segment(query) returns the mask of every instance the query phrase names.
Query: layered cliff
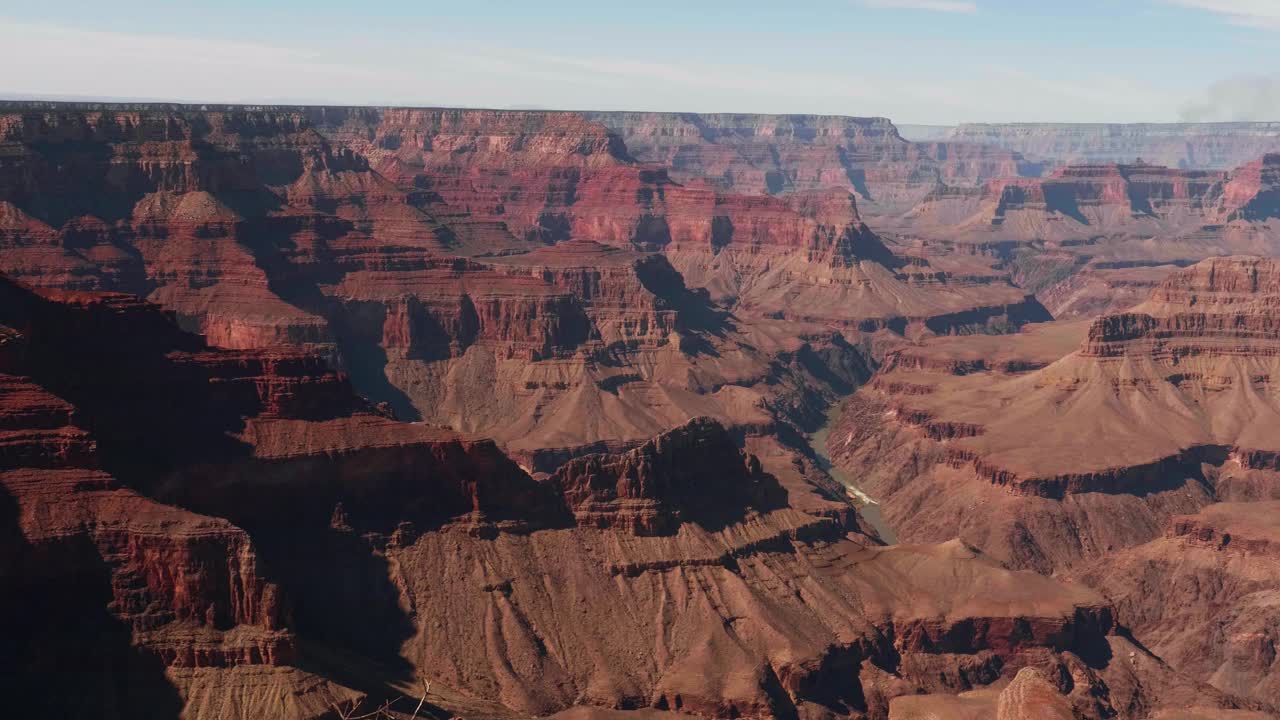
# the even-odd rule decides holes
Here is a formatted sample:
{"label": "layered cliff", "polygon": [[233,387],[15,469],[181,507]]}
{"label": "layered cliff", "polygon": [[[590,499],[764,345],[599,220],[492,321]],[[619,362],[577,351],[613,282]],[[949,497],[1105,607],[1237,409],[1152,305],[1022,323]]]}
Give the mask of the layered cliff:
{"label": "layered cliff", "polygon": [[1280,154],[1271,153],[1239,167],[1229,174],[1220,193],[1217,210],[1220,218],[1227,222],[1235,220],[1254,222],[1263,222],[1280,218]]}
{"label": "layered cliff", "polygon": [[945,135],[948,141],[978,143],[1010,149],[1035,158],[1056,160],[1061,163],[1124,163],[1140,159],[1177,168],[1223,170],[1246,163],[1266,153],[1280,149],[1280,123],[1235,123],[1131,124],[1054,124],[1046,123],[968,124],[958,126]]}
{"label": "layered cliff", "polygon": [[[1173,275],[1159,286],[1148,302],[1127,313],[1102,317],[1090,323],[1053,324],[1010,338],[995,350],[982,340],[937,341],[899,351],[850,405],[849,434],[843,448],[852,465],[866,472],[871,495],[881,492],[888,518],[902,522],[908,538],[942,537],[957,533],[1016,565],[1050,569],[1156,537],[1171,513],[1193,511],[1240,486],[1272,484],[1276,441],[1268,429],[1279,419],[1269,383],[1274,376],[1277,338],[1271,317],[1280,287],[1274,260],[1252,258],[1211,259]],[[882,431],[859,425],[854,415],[878,410],[893,418]],[[1008,512],[1008,522],[991,524],[988,513],[971,514],[975,502]],[[882,458],[887,447],[912,459],[906,468],[893,468]],[[1150,432],[1149,422],[1159,422],[1162,432]]]}
{"label": "layered cliff", "polygon": [[290,273],[319,264],[367,266],[410,262],[449,241],[450,234],[417,207],[424,201],[371,172],[365,159],[327,142],[300,111],[233,109],[206,112],[191,108],[87,111],[63,108],[7,112],[0,121],[4,160],[0,191],[4,271],[16,277],[46,286],[123,291],[150,296],[176,311],[186,325],[225,347],[259,347],[285,343],[335,353],[333,331],[314,308],[303,308]]}
{"label": "layered cliff", "polygon": [[1221,215],[1217,208],[1227,173],[1212,171],[1192,171],[1141,163],[1129,164],[1071,165],[1056,169],[1043,178],[1019,178],[1013,174],[988,181],[980,191],[960,188],[943,188],[929,196],[906,217],[926,229],[933,223],[957,222],[964,228],[961,234],[994,236],[1070,244],[1072,240],[1122,233],[1155,235],[1172,229],[1215,223]]}
{"label": "layered cliff", "polygon": [[[702,414],[747,428],[805,419],[859,376],[864,360],[842,336],[887,329],[912,335],[1000,329],[1047,317],[1039,305],[997,273],[922,258],[900,259],[863,223],[850,190],[817,182],[784,195],[748,194],[701,180],[673,181],[667,167],[638,161],[617,133],[579,113],[481,110],[54,105],[11,108],[4,116],[4,179],[0,188],[0,269],[44,287],[130,291],[162,304],[214,346],[241,349],[295,347],[321,353],[365,394],[409,420],[419,418],[493,436],[519,452],[635,443]],[[832,141],[858,144],[860,162],[910,151],[885,121],[798,120],[788,142],[808,142],[815,122]],[[55,168],[73,167],[69,186]]]}
{"label": "layered cliff", "polygon": [[325,718],[341,706],[367,711],[408,691],[413,674],[434,681],[426,702],[434,713],[541,715],[572,707],[651,708],[705,716],[789,717],[804,712],[884,719],[896,695],[974,689],[1030,665],[1074,681],[1056,686],[1083,717],[1110,717],[1115,707],[1159,705],[1161,696],[1133,685],[1115,655],[1112,612],[1099,595],[1083,587],[1005,569],[964,545],[884,547],[863,532],[850,504],[824,490],[821,471],[773,441],[757,439],[746,456],[714,421],[697,420],[626,453],[579,458],[542,480],[531,477],[486,441],[388,419],[352,395],[344,379],[303,355],[211,349],[176,327],[157,307],[119,295],[33,291],[5,280],[1,285],[0,465],[7,506],[2,536],[3,602],[28,620],[1,658],[17,706],[49,707],[27,678],[56,676],[85,661],[82,632],[94,631],[91,659],[113,669],[72,685],[53,700],[56,707],[122,716],[162,712],[207,719],[262,712],[285,718]]}
{"label": "layered cliff", "polygon": [[1044,167],[1001,147],[971,143],[928,142],[916,144],[906,141],[888,119],[835,116],[604,112],[587,114],[615,131],[637,158],[670,168],[673,176],[682,182],[701,180],[739,193],[784,195],[795,192],[836,189],[854,193],[878,211],[908,206],[940,183],[971,184],[995,177],[1039,174]]}
{"label": "layered cliff", "polygon": [[829,116],[667,113],[590,113],[589,117],[613,129],[639,159],[669,167],[680,180],[710,179],[727,188],[751,194],[778,193],[836,188],[870,197],[869,184],[904,182],[912,173],[916,150],[901,137],[888,119]]}
{"label": "layered cliff", "polygon": [[[115,411],[130,414],[131,425],[106,428],[97,402],[123,402],[106,388],[121,379],[115,372],[148,374],[158,392],[201,381],[208,365],[198,345],[153,308],[123,296],[80,294],[39,295],[0,279],[0,322],[10,328],[0,349],[0,530],[1,603],[11,617],[23,618],[0,657],[7,696],[18,713],[95,714],[112,717],[176,715],[189,700],[188,689],[240,678],[221,700],[233,704],[238,697],[312,717],[352,693],[338,684],[297,670],[297,639],[280,585],[266,576],[250,533],[223,518],[191,511],[156,499],[137,482],[114,438],[124,436],[174,452],[193,447],[168,432],[157,432],[145,410],[124,402]],[[212,373],[221,377],[228,405],[247,403],[282,416],[306,410],[304,396],[319,400],[329,393],[324,375],[312,377],[320,363],[293,364],[288,357],[251,359],[232,355]],[[157,375],[155,352],[176,352],[165,364],[170,375]],[[45,692],[51,677],[76,678],[57,693]],[[170,427],[193,428],[200,419],[169,417]],[[166,398],[170,413],[190,396]],[[82,357],[66,358],[69,343]],[[141,357],[152,361],[129,369]]]}
{"label": "layered cliff", "polygon": [[1003,259],[1013,281],[1037,295],[1056,317],[1087,317],[1138,303],[1144,290],[1176,268],[1218,255],[1272,253],[1280,246],[1275,224],[1273,156],[1269,155],[1230,171],[1186,170],[1142,163],[1065,166],[1041,178],[1013,177],[988,181],[982,188],[942,186],[910,211],[895,218],[877,218],[877,228],[887,237],[922,237],[927,245],[963,252],[993,255]]}
{"label": "layered cliff", "polygon": [[1125,550],[1101,562],[1085,565],[1073,574],[1096,587],[1102,587],[1116,603],[1119,614],[1138,639],[1178,669],[1202,678],[1228,692],[1276,704],[1280,691],[1275,682],[1276,638],[1280,620],[1276,607],[1277,521],[1277,503],[1269,501],[1215,503],[1194,515],[1172,517],[1164,534],[1148,543]]}

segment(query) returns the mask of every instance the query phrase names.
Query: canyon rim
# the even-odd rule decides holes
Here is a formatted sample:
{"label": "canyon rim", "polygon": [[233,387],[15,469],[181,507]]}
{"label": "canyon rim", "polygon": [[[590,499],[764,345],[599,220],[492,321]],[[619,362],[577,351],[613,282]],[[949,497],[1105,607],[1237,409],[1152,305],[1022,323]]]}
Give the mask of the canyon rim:
{"label": "canyon rim", "polygon": [[1152,2],[1030,8],[1002,0],[818,2],[823,19],[760,2],[620,10],[555,1],[540,9],[493,2],[444,10],[380,2],[361,9],[284,0],[212,14],[129,3],[126,26],[95,9],[31,8],[0,12],[0,43],[24,59],[0,98],[0,704],[11,717],[196,720],[535,720],[1036,720],[1255,720],[1280,716],[1280,97],[1269,82],[1278,14],[1259,3]]}

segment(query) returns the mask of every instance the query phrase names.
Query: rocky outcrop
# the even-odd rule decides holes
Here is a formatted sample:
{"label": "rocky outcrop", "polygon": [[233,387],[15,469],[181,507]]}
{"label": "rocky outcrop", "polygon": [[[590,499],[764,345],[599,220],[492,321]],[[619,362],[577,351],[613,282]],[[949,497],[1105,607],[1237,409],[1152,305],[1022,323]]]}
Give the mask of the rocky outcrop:
{"label": "rocky outcrop", "polygon": [[1277,542],[1274,501],[1254,503],[1218,503],[1197,514],[1172,518],[1165,534],[1146,544],[1125,550],[1103,561],[1083,566],[1074,575],[1099,588],[1103,585],[1137,638],[1179,670],[1201,677],[1221,689],[1274,706],[1280,702],[1280,694],[1273,680],[1278,616],[1275,607],[1276,588],[1272,573],[1280,546]]}
{"label": "rocky outcrop", "polygon": [[1280,154],[1270,153],[1260,158],[1235,169],[1228,177],[1220,193],[1218,211],[1222,220],[1226,222],[1237,220],[1260,222],[1280,217]]}
{"label": "rocky outcrop", "polygon": [[[759,460],[750,457],[743,467],[738,449],[724,429],[709,419],[696,419],[688,424],[621,455],[591,455],[569,461],[555,472],[551,480],[560,489],[579,524],[628,528],[637,533],[659,534],[673,531],[684,517],[710,523],[741,512],[745,506],[764,510],[784,506],[785,497],[780,486],[764,475]],[[695,462],[679,461],[691,457]]]}
{"label": "rocky outcrop", "polygon": [[[345,696],[376,706],[402,671],[424,673],[449,690],[432,698],[485,699],[515,712],[549,713],[575,705],[678,709],[689,714],[783,716],[821,707],[842,714],[885,718],[889,700],[900,693],[978,687],[1030,663],[1078,662],[1104,673],[1111,612],[1098,595],[1079,586],[1003,569],[962,544],[885,548],[862,531],[850,506],[807,480],[803,459],[775,444],[753,440],[764,455],[744,455],[720,425],[700,419],[625,453],[571,459],[549,478],[533,479],[487,441],[388,419],[352,396],[344,378],[295,356],[212,349],[175,327],[157,307],[118,295],[35,291],[4,281],[0,318],[6,328],[0,357],[8,374],[0,388],[0,473],[12,513],[3,538],[4,600],[34,620],[4,663],[20,677],[64,667],[79,625],[50,634],[74,610],[111,630],[102,656],[127,671],[138,693],[106,701],[121,712],[166,702],[194,717],[218,717],[243,703],[277,703],[292,692],[286,715],[315,718]],[[1088,680],[1092,717],[1106,715],[1108,682],[1099,675]],[[94,688],[77,686],[67,703],[95,702]],[[157,697],[143,694],[146,678],[154,679]],[[329,670],[336,653],[346,671]],[[243,668],[277,668],[264,676]]]}
{"label": "rocky outcrop", "polygon": [[671,168],[680,180],[707,179],[727,188],[751,194],[771,194],[837,188],[870,198],[869,185],[886,185],[879,190],[890,194],[890,186],[906,181],[916,170],[918,151],[901,137],[888,119],[827,116],[671,113],[589,113],[589,117],[613,129],[637,158]]}
{"label": "rocky outcrop", "polygon": [[[1279,411],[1268,399],[1278,339],[1271,318],[1280,282],[1273,260],[1253,258],[1211,259],[1171,275],[1138,308],[1085,323],[1060,324],[1005,339],[996,358],[986,339],[939,340],[892,353],[875,380],[861,390],[846,412],[851,418],[832,433],[855,475],[867,477],[868,492],[882,500],[889,520],[915,518],[905,536],[922,540],[957,533],[1011,563],[1049,570],[1154,538],[1174,512],[1193,512],[1217,498],[1245,492],[1266,496],[1274,485],[1274,439],[1261,429]],[[996,530],[969,517],[974,499],[1015,514],[1007,528]],[[857,425],[877,411],[891,418],[882,431]],[[1143,423],[1159,417],[1162,433],[1147,433]],[[922,512],[934,513],[932,530],[919,522]],[[969,488],[963,501],[953,488],[964,482]],[[1132,519],[1116,526],[1121,513]]]}
{"label": "rocky outcrop", "polygon": [[1070,700],[1036,668],[1029,667],[1021,670],[1005,688],[997,692],[994,688],[968,692],[956,696],[940,695],[920,695],[895,698],[891,705],[890,720],[927,720],[931,718],[954,718],[958,720],[981,720],[987,718],[1002,720],[1029,720],[1043,718],[1047,720],[1070,720],[1076,716]]}

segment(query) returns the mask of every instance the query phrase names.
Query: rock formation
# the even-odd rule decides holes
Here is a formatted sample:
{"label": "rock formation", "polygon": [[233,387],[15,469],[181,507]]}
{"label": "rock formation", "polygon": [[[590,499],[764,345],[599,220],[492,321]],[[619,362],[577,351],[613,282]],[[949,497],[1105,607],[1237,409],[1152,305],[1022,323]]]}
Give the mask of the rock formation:
{"label": "rock formation", "polygon": [[185,717],[216,718],[267,708],[280,717],[320,717],[348,699],[368,708],[404,692],[403,679],[415,674],[434,680],[430,702],[470,712],[546,714],[578,705],[623,709],[649,707],[707,716],[792,716],[798,712],[884,718],[895,695],[973,689],[1029,666],[1077,677],[1066,696],[1085,717],[1108,717],[1116,704],[1161,702],[1121,673],[1111,608],[1093,590],[1004,568],[964,545],[883,547],[863,530],[849,503],[823,491],[821,473],[766,437],[752,442],[763,454],[743,455],[719,424],[699,419],[624,454],[582,457],[539,479],[529,476],[488,442],[389,419],[352,395],[346,381],[307,355],[214,349],[176,327],[157,307],[121,295],[35,290],[0,281],[3,488],[8,506],[2,560],[6,605],[31,619],[4,660],[9,683],[68,668],[83,623],[95,623],[104,673],[56,698],[71,712],[88,705],[118,715],[184,708]]}
{"label": "rock formation", "polygon": [[[1090,323],[1053,324],[992,344],[989,338],[928,343],[894,353],[873,382],[850,403],[847,457],[865,470],[872,495],[881,492],[890,520],[914,516],[907,538],[957,533],[1014,565],[1047,569],[1154,538],[1172,513],[1191,512],[1240,486],[1269,483],[1276,442],[1268,430],[1277,411],[1268,392],[1276,341],[1270,320],[1280,287],[1275,261],[1253,258],[1212,259],[1169,277],[1145,304],[1128,313],[1101,317]],[[853,420],[857,413],[886,412],[893,418],[881,431]],[[973,507],[1005,508],[1006,520],[993,525],[987,512],[973,517]],[[884,462],[886,444],[911,462],[901,469]],[[1163,431],[1151,433],[1146,423],[1157,417]],[[919,523],[923,502],[933,519]]]}
{"label": "rock formation", "polygon": [[908,205],[942,181],[949,184],[973,184],[995,177],[1041,174],[1042,164],[1028,162],[1016,153],[989,144],[937,142],[915,144],[904,140],[894,125],[885,118],[856,118],[835,116],[600,112],[587,115],[614,130],[637,158],[671,168],[672,176],[681,181],[704,181],[742,193],[778,195],[835,188],[855,194],[875,209],[886,209]]}
{"label": "rock formation", "polygon": [[924,720],[928,718],[944,718],[960,720],[994,718],[998,720],[1071,720],[1076,717],[1069,701],[1035,668],[1023,668],[1007,687],[997,693],[994,689],[984,689],[953,696],[939,695],[923,695],[898,697],[891,703],[890,720]]}
{"label": "rock formation", "polygon": [[1148,543],[1128,549],[1081,568],[1073,574],[1106,591],[1137,639],[1178,669],[1204,679],[1224,691],[1273,703],[1280,694],[1275,678],[1275,646],[1280,617],[1276,607],[1277,587],[1275,571],[1279,506],[1274,500],[1211,504],[1195,515],[1171,517],[1164,534]]}
{"label": "rock formation", "polygon": [[1248,162],[1266,153],[1280,150],[1280,122],[1239,122],[1233,123],[1136,124],[1057,124],[1045,123],[969,124],[958,126],[944,135],[945,139],[954,142],[970,142],[1006,148],[1035,158],[1052,159],[1062,163],[1125,163],[1140,159],[1177,168],[1204,170],[1225,170]]}
{"label": "rock formation", "polygon": [[[30,620],[0,657],[8,694],[26,700],[35,681],[92,667],[92,679],[55,698],[57,715],[323,718],[417,698],[429,678],[431,714],[502,718],[546,716],[1149,718],[1273,711],[1264,531],[1251,511],[1220,504],[1279,498],[1274,396],[1280,270],[1272,260],[1203,257],[1273,247],[1276,154],[1225,172],[1131,164],[1057,167],[1010,149],[952,139],[908,143],[887,120],[832,117],[427,109],[44,105],[0,107],[0,283],[0,610]],[[1229,636],[1190,632],[1217,601],[1235,603]],[[832,403],[853,392],[836,424],[818,441]],[[877,499],[892,531],[863,518]],[[1059,313],[1092,320],[1055,323],[1033,292]]]}
{"label": "rock formation", "polygon": [[[862,221],[852,193],[821,181],[782,196],[744,194],[700,180],[673,182],[666,167],[638,162],[617,134],[579,113],[335,108],[54,107],[17,107],[2,116],[7,161],[0,187],[0,270],[43,287],[129,291],[160,303],[216,347],[243,349],[293,347],[320,353],[349,374],[358,391],[400,414],[494,437],[516,452],[562,458],[582,448],[630,446],[702,414],[742,427],[814,417],[812,385],[826,402],[866,373],[859,333],[888,329],[912,335],[998,329],[1048,317],[1041,306],[998,274],[940,258],[899,259]],[[880,120],[849,136],[876,138],[859,152],[865,162],[911,150]],[[72,166],[70,187],[54,169]]]}
{"label": "rock formation", "polygon": [[1154,283],[1176,268],[1218,255],[1270,253],[1280,251],[1280,226],[1276,226],[1275,155],[1268,155],[1230,171],[1186,170],[1141,163],[1062,166],[1042,178],[1006,177],[987,181],[983,186],[941,185],[911,210],[895,217],[875,217],[876,228],[887,238],[911,238],[936,252],[980,254],[1000,258],[1016,285],[1034,292],[1056,317],[1087,317],[1136,305]]}

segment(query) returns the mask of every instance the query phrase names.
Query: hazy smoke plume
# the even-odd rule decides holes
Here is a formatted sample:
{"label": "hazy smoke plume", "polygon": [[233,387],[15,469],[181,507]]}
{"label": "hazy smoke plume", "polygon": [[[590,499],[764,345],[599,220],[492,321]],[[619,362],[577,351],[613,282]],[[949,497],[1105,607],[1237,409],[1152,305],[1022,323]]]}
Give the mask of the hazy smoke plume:
{"label": "hazy smoke plume", "polygon": [[1179,110],[1181,120],[1188,122],[1230,121],[1271,121],[1280,120],[1280,75],[1264,75],[1235,77],[1215,83],[1208,88],[1204,98],[1186,103]]}

